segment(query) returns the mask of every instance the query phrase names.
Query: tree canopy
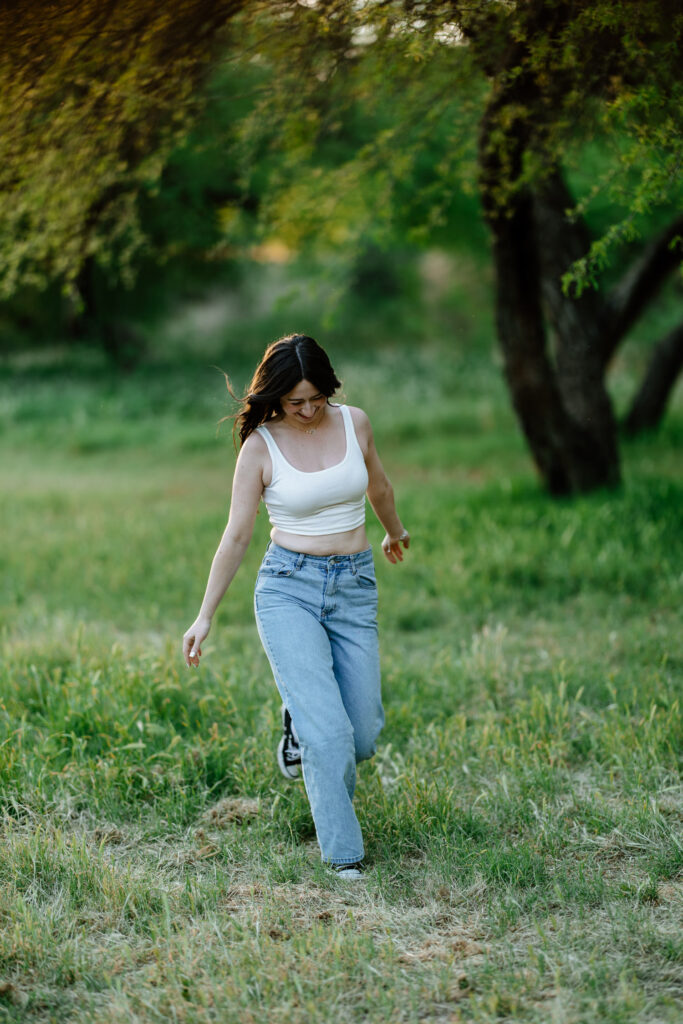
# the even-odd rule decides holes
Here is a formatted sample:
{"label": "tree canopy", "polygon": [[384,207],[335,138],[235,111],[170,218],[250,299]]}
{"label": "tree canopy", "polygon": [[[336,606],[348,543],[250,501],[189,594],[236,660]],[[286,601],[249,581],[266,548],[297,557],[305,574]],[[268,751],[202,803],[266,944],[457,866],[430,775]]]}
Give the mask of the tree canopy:
{"label": "tree canopy", "polygon": [[[649,231],[651,211],[680,201],[683,91],[679,70],[683,16],[677,3],[666,0],[647,0],[643,3],[531,0],[522,4],[498,0],[459,3],[440,0],[350,3],[329,0],[282,2],[257,4],[251,14],[257,49],[276,70],[264,107],[255,112],[258,119],[268,112],[268,132],[277,134],[281,161],[275,175],[300,226],[302,213],[312,215],[313,235],[329,221],[315,181],[306,183],[315,197],[305,209],[300,181],[286,190],[297,157],[316,162],[327,183],[338,178],[337,202],[350,192],[357,177],[373,175],[377,187],[383,186],[384,206],[393,216],[404,199],[421,204],[427,225],[436,222],[446,194],[472,174],[472,153],[483,128],[492,165],[488,178],[482,166],[479,184],[489,211],[504,214],[520,189],[543,179],[556,165],[576,166],[588,141],[595,140],[605,150],[604,172],[576,204],[576,216],[588,215],[596,201],[609,199],[612,217],[565,278],[565,287],[595,284],[618,243]],[[346,158],[334,141],[344,129],[344,111],[356,103],[380,116],[367,143]],[[403,182],[414,185],[410,172],[437,132],[448,132],[448,149],[428,191],[403,195]]]}
{"label": "tree canopy", "polygon": [[[638,3],[553,0],[459,2],[399,0],[265,0],[247,5],[241,0],[181,0],[169,8],[143,0],[76,0],[58,7],[44,0],[28,5],[12,0],[0,10],[0,32],[5,41],[0,68],[0,215],[2,255],[1,294],[7,297],[23,284],[74,283],[85,261],[92,258],[130,282],[137,252],[154,244],[140,221],[140,197],[154,197],[166,163],[204,108],[206,74],[228,55],[249,77],[259,65],[268,87],[254,99],[246,122],[237,108],[244,163],[256,153],[265,157],[270,173],[264,207],[271,224],[306,242],[316,235],[345,243],[355,223],[363,229],[370,209],[376,223],[410,206],[416,238],[438,228],[442,208],[455,187],[472,179],[473,145],[485,107],[491,172],[479,182],[489,211],[504,211],[514,193],[558,165],[576,161],[586,139],[597,138],[610,153],[604,176],[578,202],[575,213],[583,216],[605,192],[621,211],[565,273],[564,287],[595,284],[617,241],[637,237],[651,209],[680,197],[682,87],[678,70],[683,15],[674,0],[646,0]],[[418,165],[438,134],[445,143],[425,176]],[[367,125],[350,132],[347,113],[363,110]],[[301,168],[318,170],[302,181]]]}
{"label": "tree canopy", "polygon": [[57,5],[46,0],[27,3],[11,0],[0,7],[0,37],[3,41],[0,63],[0,295],[7,297],[26,284],[41,288],[55,279],[67,288],[73,285],[86,261],[93,259],[129,281],[137,252],[150,242],[140,224],[139,196],[153,195],[168,157],[188,131],[201,101],[201,84],[211,60],[225,51],[226,39],[219,34],[241,8],[244,0],[179,0],[170,6],[147,0],[75,0]]}

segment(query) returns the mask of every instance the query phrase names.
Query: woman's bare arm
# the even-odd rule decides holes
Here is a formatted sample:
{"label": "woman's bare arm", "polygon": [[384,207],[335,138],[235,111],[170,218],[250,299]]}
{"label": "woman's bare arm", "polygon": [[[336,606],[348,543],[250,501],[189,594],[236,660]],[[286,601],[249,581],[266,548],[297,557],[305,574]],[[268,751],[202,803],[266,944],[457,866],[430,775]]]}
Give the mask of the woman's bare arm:
{"label": "woman's bare arm", "polygon": [[259,435],[250,435],[240,452],[234,474],[229,519],[213,559],[201,607],[197,619],[183,636],[183,652],[187,666],[198,665],[201,654],[201,645],[208,634],[215,611],[239,568],[252,536],[256,514],[263,490],[263,475],[265,446]]}
{"label": "woman's bare arm", "polygon": [[410,542],[410,536],[399,518],[395,504],[394,490],[381,462],[375,446],[374,437],[369,419],[362,410],[354,408],[351,413],[364,456],[369,479],[367,495],[374,512],[386,532],[382,545],[383,552],[391,563],[404,560],[401,545],[408,549]]}

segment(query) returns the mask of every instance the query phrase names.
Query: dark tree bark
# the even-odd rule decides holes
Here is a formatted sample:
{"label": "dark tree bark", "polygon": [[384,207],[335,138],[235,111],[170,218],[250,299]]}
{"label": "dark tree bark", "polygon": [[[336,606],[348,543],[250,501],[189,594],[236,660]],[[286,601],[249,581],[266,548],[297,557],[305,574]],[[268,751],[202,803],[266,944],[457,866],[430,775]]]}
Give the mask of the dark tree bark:
{"label": "dark tree bark", "polygon": [[624,428],[628,434],[633,435],[642,431],[655,428],[659,423],[676,380],[683,367],[683,322],[663,338],[656,345],[643,381],[624,422]]}
{"label": "dark tree bark", "polygon": [[610,485],[618,483],[620,475],[617,430],[611,402],[606,388],[602,355],[606,321],[604,303],[599,293],[592,289],[585,289],[579,297],[569,297],[562,289],[562,276],[573,262],[585,254],[590,243],[589,233],[582,219],[570,220],[566,214],[574,205],[574,201],[559,171],[555,169],[536,190],[534,206],[536,236],[541,268],[542,293],[546,310],[555,335],[556,369],[558,385],[564,406],[572,419],[591,435],[594,448],[592,459],[602,483]]}
{"label": "dark tree bark", "polygon": [[[607,298],[592,288],[573,298],[562,291],[562,278],[567,269],[588,251],[591,239],[583,219],[568,214],[576,204],[558,168],[552,170],[534,190],[510,189],[503,203],[500,199],[500,182],[517,178],[527,140],[524,124],[513,123],[506,134],[501,132],[498,114],[504,104],[530,105],[524,82],[520,80],[493,98],[483,124],[479,153],[481,190],[486,219],[491,230],[496,281],[496,315],[498,339],[503,351],[505,374],[512,401],[535,461],[551,494],[573,493],[619,484],[620,473],[617,426],[605,382],[608,360],[681,257],[672,241],[683,232],[683,218],[679,218],[647,246]],[[683,366],[683,324],[660,341],[624,426],[630,434],[658,424],[675,380]],[[544,313],[554,334],[554,360],[548,354]]]}
{"label": "dark tree bark", "polygon": [[[657,294],[665,278],[677,265],[680,255],[673,242],[683,231],[683,217],[679,217],[648,244],[607,298],[591,287],[575,298],[565,295],[561,286],[562,275],[572,263],[587,252],[592,239],[581,217],[567,216],[576,203],[559,170],[555,169],[538,188],[535,195],[535,213],[542,270],[542,293],[547,314],[556,336],[556,362],[558,385],[567,409],[582,423],[587,415],[601,419],[599,436],[606,458],[618,461],[616,427],[605,383],[606,364],[638,317]],[[646,376],[625,422],[626,432],[633,433],[656,426],[665,411],[667,400],[682,366],[680,327],[660,341],[655,349]]]}
{"label": "dark tree bark", "polygon": [[68,325],[72,337],[97,343],[117,368],[125,371],[132,370],[145,355],[145,340],[140,331],[120,314],[107,307],[101,271],[94,257],[88,256],[82,265],[76,282],[83,307],[78,311],[73,311]]}
{"label": "dark tree bark", "polygon": [[648,244],[641,255],[628,269],[607,299],[605,320],[606,324],[603,340],[603,363],[607,364],[625,335],[639,317],[645,308],[655,297],[666,277],[673,271],[680,261],[683,248],[680,241],[675,245],[675,240],[683,235],[683,215],[681,215]]}
{"label": "dark tree bark", "polygon": [[537,466],[550,493],[558,495],[591,490],[618,481],[618,466],[606,464],[597,434],[568,414],[548,352],[540,300],[540,286],[531,197],[519,196],[513,215],[492,220],[494,263],[497,281],[496,309],[497,331],[504,359],[504,369],[513,404]]}
{"label": "dark tree bark", "polygon": [[[543,480],[551,494],[570,494],[618,484],[620,477],[615,425],[591,331],[586,332],[574,309],[554,287],[548,297],[557,323],[563,330],[554,367],[549,356],[542,305],[542,279],[559,280],[556,268],[568,266],[565,237],[558,222],[566,220],[561,197],[553,194],[550,182],[543,209],[547,224],[538,215],[538,206],[528,189],[514,188],[500,201],[500,181],[516,181],[520,171],[528,128],[525,123],[512,122],[504,133],[501,129],[500,109],[504,106],[525,110],[529,103],[528,85],[518,78],[511,87],[493,96],[483,121],[479,149],[480,186],[485,216],[491,231],[496,282],[496,329],[503,354],[505,374],[514,407]],[[542,236],[545,227],[551,231],[551,238]],[[551,262],[551,272],[540,267]],[[586,312],[586,322],[593,322]]]}
{"label": "dark tree bark", "polygon": [[[591,241],[584,220],[567,214],[576,204],[551,156],[549,172],[533,185],[523,184],[529,167],[524,157],[552,154],[553,96],[561,106],[562,95],[577,84],[570,66],[544,84],[534,71],[526,41],[538,32],[557,39],[575,16],[574,4],[517,4],[525,32],[510,31],[516,16],[509,5],[474,6],[462,20],[475,59],[492,83],[492,92],[482,121],[479,143],[479,183],[485,218],[491,230],[496,281],[497,330],[511,399],[545,484],[552,493],[569,493],[616,485],[620,479],[617,426],[604,379],[609,358],[681,256],[670,245],[683,230],[683,218],[679,218],[646,249],[608,299],[592,288],[573,298],[562,291],[562,277],[575,261],[587,254]],[[587,95],[603,94],[614,76],[624,73],[621,35],[602,34],[594,43],[599,60],[587,62],[591,80],[579,83]],[[665,372],[675,373],[677,347],[669,338],[651,367],[652,382],[646,387],[649,410],[663,409],[661,386]],[[546,320],[554,339],[553,356],[547,351]]]}

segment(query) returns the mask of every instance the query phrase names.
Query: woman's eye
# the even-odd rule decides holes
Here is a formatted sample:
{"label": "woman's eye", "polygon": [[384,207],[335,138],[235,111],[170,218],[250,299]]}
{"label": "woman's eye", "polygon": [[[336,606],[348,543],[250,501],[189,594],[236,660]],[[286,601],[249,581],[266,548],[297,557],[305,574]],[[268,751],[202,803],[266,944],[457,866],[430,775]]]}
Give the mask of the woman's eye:
{"label": "woman's eye", "polygon": [[[303,400],[288,400],[288,404],[291,406],[295,406],[297,407],[303,404]],[[321,393],[312,397],[309,401],[318,401],[323,397]]]}

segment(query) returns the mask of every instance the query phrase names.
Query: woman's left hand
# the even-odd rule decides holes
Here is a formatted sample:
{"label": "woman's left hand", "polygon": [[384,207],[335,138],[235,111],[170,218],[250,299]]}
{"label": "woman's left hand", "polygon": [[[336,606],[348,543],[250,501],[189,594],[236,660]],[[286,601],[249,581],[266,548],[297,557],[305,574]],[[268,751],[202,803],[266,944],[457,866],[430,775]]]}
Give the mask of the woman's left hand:
{"label": "woman's left hand", "polygon": [[388,560],[394,564],[403,560],[403,551],[401,545],[407,550],[410,543],[410,535],[406,529],[400,535],[393,537],[387,533],[381,545],[383,551]]}
{"label": "woman's left hand", "polygon": [[186,632],[183,638],[183,654],[188,667],[193,666],[198,667],[200,658],[202,653],[201,649],[201,645],[208,635],[211,627],[211,619],[205,616],[198,616],[194,623]]}

